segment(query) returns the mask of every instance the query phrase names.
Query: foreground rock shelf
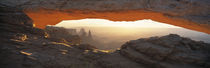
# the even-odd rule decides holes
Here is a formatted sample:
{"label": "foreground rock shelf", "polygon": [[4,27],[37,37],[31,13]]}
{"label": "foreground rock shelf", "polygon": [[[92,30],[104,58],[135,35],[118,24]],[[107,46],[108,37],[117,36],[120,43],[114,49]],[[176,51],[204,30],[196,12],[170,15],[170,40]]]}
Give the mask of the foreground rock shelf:
{"label": "foreground rock shelf", "polygon": [[128,42],[122,45],[121,49],[116,51],[112,52],[101,50],[99,50],[94,47],[90,45],[73,45],[66,43],[60,43],[52,41],[49,39],[35,35],[31,34],[19,34],[18,36],[16,35],[14,39],[9,40],[0,43],[2,44],[1,49],[1,67],[4,68],[14,68],[12,67],[19,68],[131,68],[129,67],[136,68],[208,68],[210,65],[209,56],[210,58],[210,45],[202,42],[194,41],[190,39],[181,37],[177,35],[171,34],[166,36],[160,37],[154,37],[142,39],[134,40]]}
{"label": "foreground rock shelf", "polygon": [[199,68],[208,67],[209,65],[209,61],[206,60],[209,60],[209,44],[204,43],[202,42],[198,42],[191,40],[188,38],[183,38],[179,36],[174,34],[171,34],[166,36],[160,37],[154,37],[143,39],[134,40],[129,42],[125,44],[121,47],[120,54],[128,58],[133,61],[144,65],[153,68]]}

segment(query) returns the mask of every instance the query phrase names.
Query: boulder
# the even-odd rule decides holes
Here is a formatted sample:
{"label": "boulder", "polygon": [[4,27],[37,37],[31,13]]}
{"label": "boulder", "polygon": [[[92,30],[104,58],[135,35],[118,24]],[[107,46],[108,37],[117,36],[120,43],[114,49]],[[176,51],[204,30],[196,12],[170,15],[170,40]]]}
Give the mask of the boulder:
{"label": "boulder", "polygon": [[134,40],[130,41],[123,45],[122,46],[120,50],[120,54],[126,57],[131,60],[140,64],[143,64],[148,67],[159,68],[199,68],[203,68],[207,67],[210,62],[209,59],[209,51],[208,49],[210,44],[208,44],[198,41],[194,41],[188,38],[184,38],[174,34],[171,34],[166,36],[160,37],[154,37],[142,39]]}

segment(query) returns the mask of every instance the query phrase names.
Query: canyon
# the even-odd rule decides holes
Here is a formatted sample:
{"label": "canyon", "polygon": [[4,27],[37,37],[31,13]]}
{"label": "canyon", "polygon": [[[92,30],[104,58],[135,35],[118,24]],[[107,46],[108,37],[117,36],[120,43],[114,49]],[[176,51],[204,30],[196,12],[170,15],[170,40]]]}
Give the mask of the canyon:
{"label": "canyon", "polygon": [[[194,41],[188,38],[183,38],[178,35],[172,34],[166,36],[158,37],[145,38],[136,40],[129,41],[121,46],[121,48],[115,51],[104,50],[100,50],[90,45],[86,44],[81,44],[75,45],[68,41],[64,42],[60,39],[54,40],[50,40],[51,38],[47,32],[43,29],[47,25],[54,25],[58,23],[63,20],[72,20],[88,18],[101,18],[116,21],[132,21],[144,19],[149,19],[183,27],[194,30],[204,32],[210,34],[210,15],[210,1],[208,0],[131,0],[133,1],[127,0],[11,0],[1,0],[0,3],[0,39],[1,44],[0,49],[0,67],[3,68],[132,68],[199,68],[206,68],[210,67],[210,44],[199,41]],[[71,38],[72,41],[72,36],[68,36]]]}

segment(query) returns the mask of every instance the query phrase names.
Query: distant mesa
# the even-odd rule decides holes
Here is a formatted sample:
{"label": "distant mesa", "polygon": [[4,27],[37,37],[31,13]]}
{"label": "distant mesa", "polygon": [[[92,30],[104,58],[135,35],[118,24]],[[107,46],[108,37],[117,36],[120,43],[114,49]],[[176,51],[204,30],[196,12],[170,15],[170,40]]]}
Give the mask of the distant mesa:
{"label": "distant mesa", "polygon": [[88,32],[84,30],[86,29],[82,28],[77,32],[77,29],[69,28],[60,27],[54,26],[46,26],[45,31],[46,29],[46,32],[50,35],[48,36],[55,39],[56,38],[66,38],[64,39],[76,38],[77,36],[77,40],[78,39],[81,41],[76,41],[72,39],[71,42],[73,41],[78,43],[75,44],[82,44],[80,43],[85,44],[91,44],[88,42],[92,42],[93,40],[92,34],[90,30]]}

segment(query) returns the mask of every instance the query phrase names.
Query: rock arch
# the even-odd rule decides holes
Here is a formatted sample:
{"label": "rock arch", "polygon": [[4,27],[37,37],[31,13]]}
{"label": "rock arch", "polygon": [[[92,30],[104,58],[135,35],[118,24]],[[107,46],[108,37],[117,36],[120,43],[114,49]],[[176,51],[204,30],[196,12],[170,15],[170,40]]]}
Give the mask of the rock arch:
{"label": "rock arch", "polygon": [[170,16],[165,15],[162,13],[155,12],[151,11],[139,10],[130,10],[112,11],[101,11],[83,10],[67,10],[63,11],[55,10],[42,9],[40,10],[35,12],[25,11],[28,16],[33,19],[35,25],[39,28],[45,28],[46,25],[53,25],[57,24],[63,20],[75,20],[88,18],[92,18],[107,19],[113,21],[133,21],[145,19],[151,19],[155,21],[157,21],[182,27],[198,31],[203,32],[210,33],[210,26],[208,25],[196,24],[198,23],[187,20],[178,18],[170,18]]}
{"label": "rock arch", "polygon": [[11,6],[24,10],[27,15],[31,18],[32,18],[37,27],[42,28],[49,24],[49,25],[53,25],[58,23],[63,20],[71,20],[89,18],[97,18],[108,19],[114,21],[132,21],[144,19],[150,19],[161,22],[179,26],[186,28],[203,32],[208,33],[210,33],[210,1],[208,0],[20,0],[22,1],[16,0],[1,0],[0,3],[9,6]]}

